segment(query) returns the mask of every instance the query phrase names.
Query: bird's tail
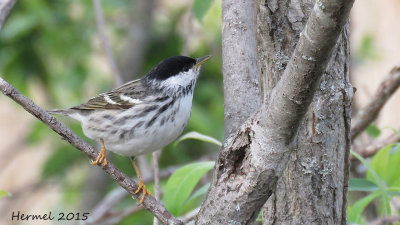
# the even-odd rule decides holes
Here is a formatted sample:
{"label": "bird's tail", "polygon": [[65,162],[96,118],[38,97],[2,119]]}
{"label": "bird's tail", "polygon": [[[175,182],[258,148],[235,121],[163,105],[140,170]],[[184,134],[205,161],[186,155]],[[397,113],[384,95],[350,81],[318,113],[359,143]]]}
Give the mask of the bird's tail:
{"label": "bird's tail", "polygon": [[58,114],[66,116],[68,116],[70,113],[68,109],[51,109],[53,110],[48,110],[47,112],[53,115]]}

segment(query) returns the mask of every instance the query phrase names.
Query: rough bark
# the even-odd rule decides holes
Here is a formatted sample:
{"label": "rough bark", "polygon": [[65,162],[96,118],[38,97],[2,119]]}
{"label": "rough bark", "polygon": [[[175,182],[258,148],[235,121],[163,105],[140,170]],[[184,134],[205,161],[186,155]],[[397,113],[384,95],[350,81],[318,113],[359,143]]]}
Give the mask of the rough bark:
{"label": "rough bark", "polygon": [[[294,151],[283,175],[279,180],[275,191],[264,207],[263,214],[264,224],[346,224],[347,190],[349,163],[351,101],[352,95],[352,89],[349,80],[349,63],[348,26],[345,27],[339,38],[325,72],[317,89],[310,107],[302,120],[294,141]],[[263,89],[263,93],[269,93],[279,80],[292,53],[309,16],[313,5],[313,1],[267,1],[259,0],[257,12],[258,50],[260,69],[267,85]],[[319,0],[316,4],[324,4]]]}
{"label": "rough bark", "polygon": [[[255,115],[245,122],[235,134],[224,141],[224,145],[216,163],[213,180],[209,192],[196,220],[197,224],[251,224],[256,218],[261,207],[274,191],[278,180],[283,174],[292,152],[298,148],[298,140],[302,137],[296,138],[296,133],[304,118],[316,91],[321,88],[320,82],[338,38],[348,17],[353,1],[319,1],[315,5],[290,59],[281,77],[269,93],[264,92],[265,100]],[[326,96],[320,104],[332,104],[336,101],[349,103],[353,92],[351,87],[342,85],[339,92],[331,96]],[[331,169],[329,154],[317,160],[324,161],[324,167],[314,169],[324,174],[321,178],[328,179],[332,178]],[[330,143],[329,147],[342,148],[342,158],[349,155],[344,150],[350,144],[346,143]],[[349,105],[342,105],[343,118],[349,118]],[[319,143],[321,136],[320,131],[323,127],[316,127],[314,135],[319,136],[313,141]],[[323,120],[323,116],[332,116],[330,111],[321,111],[318,120]],[[345,204],[338,206],[341,208],[339,218],[343,220]],[[340,182],[347,185],[345,175],[342,170],[343,177]],[[223,7],[227,7],[232,2],[226,0]],[[265,82],[262,87],[263,92],[269,85]],[[341,126],[346,126],[350,123],[346,119]],[[338,79],[332,74],[328,81]],[[223,20],[228,13],[224,8],[223,13]],[[332,88],[323,86],[322,90]],[[349,134],[341,134],[349,138]],[[343,163],[342,168],[349,164]],[[341,191],[346,191],[345,185]],[[222,46],[225,48],[234,46]],[[350,140],[346,137],[345,142]],[[342,79],[342,84],[346,81]]]}
{"label": "rough bark", "polygon": [[222,35],[222,39],[224,86],[224,94],[225,138],[229,137],[233,132],[237,130],[242,123],[259,108],[260,103],[258,79],[258,74],[256,62],[256,48],[254,0],[242,0],[238,1],[223,1]]}

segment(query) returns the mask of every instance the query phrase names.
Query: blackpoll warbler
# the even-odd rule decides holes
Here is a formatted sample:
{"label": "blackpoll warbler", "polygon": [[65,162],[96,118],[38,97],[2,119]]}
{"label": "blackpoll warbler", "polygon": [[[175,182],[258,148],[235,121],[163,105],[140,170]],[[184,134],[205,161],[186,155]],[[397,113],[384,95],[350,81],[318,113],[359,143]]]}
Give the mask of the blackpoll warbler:
{"label": "blackpoll warbler", "polygon": [[91,139],[100,140],[101,150],[96,160],[91,163],[95,165],[100,164],[107,166],[106,149],[121,155],[130,157],[138,177],[139,187],[136,191],[144,190],[140,202],[142,203],[146,194],[151,195],[144,184],[134,160],[135,156],[155,151],[162,148],[177,138],[181,133],[189,121],[192,105],[193,92],[201,65],[212,56],[206,56],[195,59],[184,56],[173,56],[162,61],[143,77],[129,82],[108,92],[103,93],[83,104],[67,109],[50,110],[49,113],[66,115],[75,119],[81,123],[84,134]]}

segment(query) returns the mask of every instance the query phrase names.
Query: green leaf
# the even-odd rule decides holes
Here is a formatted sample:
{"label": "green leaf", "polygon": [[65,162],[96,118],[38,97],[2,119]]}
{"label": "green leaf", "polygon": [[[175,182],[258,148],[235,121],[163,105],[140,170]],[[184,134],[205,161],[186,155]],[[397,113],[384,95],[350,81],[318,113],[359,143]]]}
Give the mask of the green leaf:
{"label": "green leaf", "polygon": [[349,207],[349,209],[348,218],[349,222],[360,223],[360,221],[362,213],[367,205],[369,204],[376,198],[383,193],[381,191],[377,191],[368,195],[356,202],[353,206]]}
{"label": "green leaf", "polygon": [[0,198],[6,196],[12,196],[12,194],[6,191],[2,190],[0,190]]}
{"label": "green leaf", "polygon": [[27,15],[20,15],[12,17],[7,23],[3,30],[2,29],[1,35],[0,37],[8,41],[15,39],[17,39],[21,36],[25,35],[32,31],[38,24],[38,18],[33,14],[29,14]]}
{"label": "green leaf", "polygon": [[213,168],[214,162],[209,161],[205,162],[201,162],[189,164],[180,168],[172,174],[168,180],[164,190],[164,195],[163,200],[167,209],[176,216],[179,216],[184,208],[184,204],[188,197],[203,175]]}
{"label": "green leaf", "polygon": [[201,196],[206,194],[210,186],[210,183],[208,183],[204,185],[193,193],[187,201],[188,202]]}
{"label": "green leaf", "polygon": [[[383,180],[385,180],[384,178],[386,175],[388,171],[388,166],[390,159],[390,154],[392,147],[393,149],[393,144],[389,144],[378,151],[378,152],[372,159],[370,163],[370,165],[379,177],[383,178]],[[371,171],[367,170],[367,174],[366,175],[367,179],[372,180],[374,179],[372,174]]]}
{"label": "green leaf", "polygon": [[370,124],[366,129],[367,134],[373,138],[374,138],[374,139],[378,137],[381,133],[380,129],[376,126],[372,124]]}
{"label": "green leaf", "polygon": [[367,175],[370,174],[370,177],[367,176],[367,180],[368,179],[375,183],[381,188],[382,184],[382,181],[378,175],[368,162],[360,155],[357,153],[351,150],[350,152],[366,167],[367,171]]}
{"label": "green leaf", "polygon": [[202,21],[202,20],[204,16],[207,12],[211,5],[212,1],[213,0],[194,0],[193,6],[192,9],[194,15],[197,20]]}
{"label": "green leaf", "polygon": [[349,181],[349,191],[366,191],[371,192],[379,190],[379,187],[374,183],[369,180],[362,178],[351,178]]}
{"label": "green leaf", "polygon": [[400,187],[399,183],[400,179],[400,170],[398,169],[400,164],[400,156],[399,145],[397,144],[391,148],[389,155],[389,162],[387,166],[387,172],[383,177],[384,180],[389,187],[391,187],[395,186]]}
{"label": "green leaf", "polygon": [[[367,168],[367,180],[368,178],[368,174],[370,174],[369,177],[369,179],[378,185],[379,188],[381,193],[381,200],[384,207],[384,210],[388,216],[391,212],[391,210],[389,200],[389,196],[386,190],[386,185],[385,183],[375,170],[362,156],[357,153],[353,151],[351,151],[351,155],[352,154],[359,160],[360,160],[363,165]],[[387,151],[386,149],[384,152]]]}
{"label": "green leaf", "polygon": [[359,59],[360,58],[362,60],[376,60],[380,58],[380,53],[377,47],[376,46],[376,39],[375,41],[373,35],[369,34],[364,34],[361,40],[361,42],[356,52]]}
{"label": "green leaf", "polygon": [[212,137],[196,132],[189,132],[179,138],[175,143],[175,145],[184,140],[191,139],[199,140],[202,141],[214,144],[220,146],[222,146],[222,143],[216,139]]}

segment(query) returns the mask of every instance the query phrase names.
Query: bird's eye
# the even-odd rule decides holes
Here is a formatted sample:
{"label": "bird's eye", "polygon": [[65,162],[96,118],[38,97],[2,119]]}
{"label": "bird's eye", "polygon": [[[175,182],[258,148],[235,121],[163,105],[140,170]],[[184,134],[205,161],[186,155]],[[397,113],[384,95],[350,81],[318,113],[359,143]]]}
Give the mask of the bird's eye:
{"label": "bird's eye", "polygon": [[189,70],[189,68],[185,68],[184,71],[184,72],[188,72]]}

